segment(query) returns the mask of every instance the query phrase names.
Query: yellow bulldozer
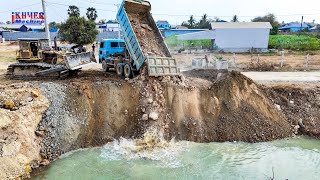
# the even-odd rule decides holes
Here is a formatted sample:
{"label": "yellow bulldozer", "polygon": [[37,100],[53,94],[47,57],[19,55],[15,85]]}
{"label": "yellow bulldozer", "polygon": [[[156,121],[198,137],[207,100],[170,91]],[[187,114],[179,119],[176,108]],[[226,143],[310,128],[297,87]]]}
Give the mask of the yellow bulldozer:
{"label": "yellow bulldozer", "polygon": [[19,62],[14,64],[9,65],[6,74],[14,78],[64,78],[71,74],[79,71],[84,66],[96,61],[93,52],[86,52],[84,47],[76,45],[69,48],[63,48],[53,47],[55,48],[50,47],[48,39],[36,39],[24,38],[18,40],[19,49],[16,53],[16,60]]}

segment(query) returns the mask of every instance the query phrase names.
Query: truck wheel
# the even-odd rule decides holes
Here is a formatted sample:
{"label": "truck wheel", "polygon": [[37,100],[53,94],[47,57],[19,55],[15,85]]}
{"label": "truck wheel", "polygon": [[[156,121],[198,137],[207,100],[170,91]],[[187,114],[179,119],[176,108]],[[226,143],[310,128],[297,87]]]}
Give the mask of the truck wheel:
{"label": "truck wheel", "polygon": [[109,71],[109,67],[106,62],[107,61],[102,61],[102,68],[104,72],[108,72]]}
{"label": "truck wheel", "polygon": [[116,67],[116,69],[117,75],[122,76],[124,75],[124,65],[122,63],[118,63]]}
{"label": "truck wheel", "polygon": [[124,76],[127,78],[132,78],[133,76],[133,74],[130,64],[126,63],[124,66]]}

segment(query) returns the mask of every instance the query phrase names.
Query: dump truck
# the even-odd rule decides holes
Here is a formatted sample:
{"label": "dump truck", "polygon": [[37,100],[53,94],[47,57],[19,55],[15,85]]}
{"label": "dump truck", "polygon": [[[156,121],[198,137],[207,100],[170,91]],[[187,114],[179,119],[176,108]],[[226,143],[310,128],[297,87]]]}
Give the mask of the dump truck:
{"label": "dump truck", "polygon": [[19,49],[16,53],[16,60],[19,62],[14,64],[9,65],[7,71],[7,75],[13,78],[21,79],[28,78],[26,79],[35,78],[64,78],[71,74],[78,72],[83,66],[96,61],[93,55],[93,52],[86,52],[83,46],[75,45],[69,49],[65,49],[61,51],[59,51],[55,48],[50,47],[48,39],[28,38],[22,38],[18,39]]}
{"label": "dump truck", "polygon": [[156,24],[151,14],[151,5],[149,1],[139,0],[123,0],[116,17],[118,22],[120,25],[121,32],[125,43],[125,47],[123,53],[117,53],[107,58],[102,61],[102,67],[106,72],[110,69],[115,69],[118,75],[128,78],[132,78],[135,72],[139,72],[146,65],[149,76],[156,76],[179,75],[179,70],[177,67],[176,60],[172,57]]}

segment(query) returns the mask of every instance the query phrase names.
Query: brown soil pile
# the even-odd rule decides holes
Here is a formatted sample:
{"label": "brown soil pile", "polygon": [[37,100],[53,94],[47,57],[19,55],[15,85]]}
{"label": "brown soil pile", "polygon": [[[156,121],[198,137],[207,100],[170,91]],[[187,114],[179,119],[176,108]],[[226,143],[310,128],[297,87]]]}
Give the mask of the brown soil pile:
{"label": "brown soil pile", "polygon": [[165,49],[162,47],[161,38],[163,37],[159,37],[156,33],[157,29],[153,29],[149,24],[149,22],[146,15],[144,14],[136,14],[130,13],[128,16],[135,33],[141,47],[144,54],[151,56],[157,56],[166,57],[166,53]]}
{"label": "brown soil pile", "polygon": [[287,117],[289,122],[292,126],[295,134],[304,134],[315,137],[320,138],[320,87],[304,89],[300,87],[284,86],[277,86],[272,88],[265,88],[265,92],[266,91],[270,100],[274,102],[278,107]]}
{"label": "brown soil pile", "polygon": [[45,161],[43,161],[39,154],[40,150],[40,146],[41,136],[44,136],[45,129],[37,130],[37,124],[42,120],[42,115],[49,106],[47,99],[41,94],[39,90],[35,88],[29,83],[16,83],[18,84],[13,84],[7,87],[0,87],[0,104],[1,102],[0,111],[0,179],[14,179],[18,177],[27,178],[33,166],[41,164],[46,165]]}

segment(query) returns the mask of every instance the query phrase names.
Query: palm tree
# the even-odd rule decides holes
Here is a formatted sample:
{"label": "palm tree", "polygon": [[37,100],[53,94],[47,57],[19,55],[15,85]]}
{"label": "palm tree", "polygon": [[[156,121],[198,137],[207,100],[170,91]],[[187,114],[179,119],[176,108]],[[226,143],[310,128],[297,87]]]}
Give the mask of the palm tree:
{"label": "palm tree", "polygon": [[188,21],[189,26],[190,28],[194,28],[196,21],[197,20],[195,20],[193,15],[191,15],[189,20]]}
{"label": "palm tree", "polygon": [[231,21],[232,22],[239,22],[238,16],[236,15],[234,15]]}

